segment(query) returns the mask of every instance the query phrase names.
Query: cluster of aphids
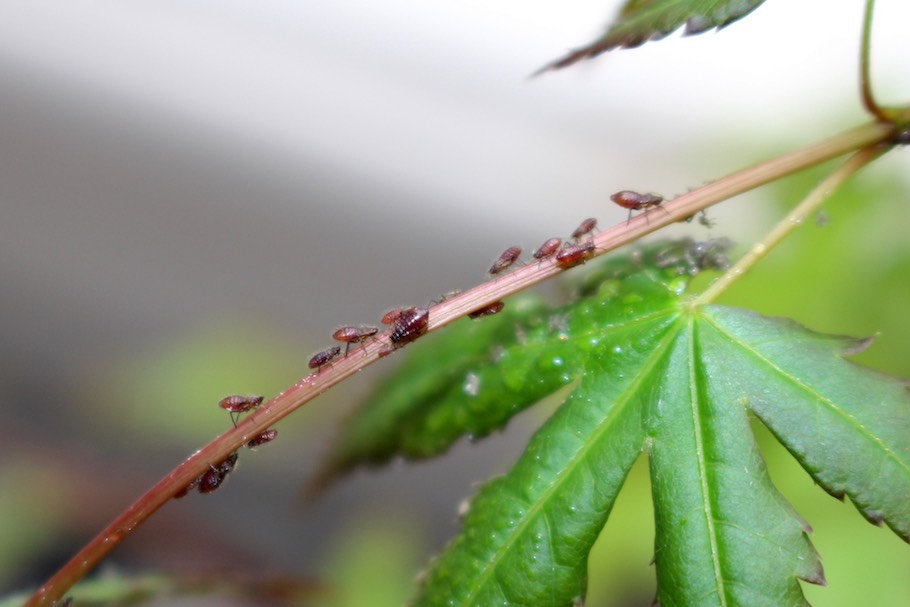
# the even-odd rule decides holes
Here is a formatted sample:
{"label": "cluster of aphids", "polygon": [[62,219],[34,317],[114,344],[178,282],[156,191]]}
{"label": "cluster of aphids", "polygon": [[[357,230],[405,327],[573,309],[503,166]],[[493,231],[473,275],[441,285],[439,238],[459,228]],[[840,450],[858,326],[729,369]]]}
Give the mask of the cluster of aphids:
{"label": "cluster of aphids", "polygon": [[[219,488],[236,466],[240,454],[235,451],[220,462],[209,466],[209,469],[175,494],[175,498],[182,498],[195,488],[200,493],[209,493]],[[218,403],[221,408],[229,412],[235,428],[239,414],[251,411],[259,406],[264,399],[262,396],[232,395],[224,398]],[[274,440],[278,433],[276,429],[267,429],[244,443],[249,448],[254,448]]]}
{"label": "cluster of aphids", "polygon": [[[402,307],[387,311],[382,317],[380,322],[391,327],[389,338],[391,343],[382,348],[378,353],[380,357],[384,357],[401,347],[415,340],[427,331],[429,319],[429,309],[422,307]],[[318,352],[311,357],[308,363],[309,369],[315,369],[317,373],[326,365],[341,357],[347,357],[351,344],[361,344],[375,337],[379,331],[379,327],[363,325],[359,326],[344,326],[336,330],[332,335],[333,339],[345,345],[343,353],[339,344]]]}
{"label": "cluster of aphids", "polygon": [[[598,224],[596,218],[589,218],[582,222],[565,243],[559,238],[550,238],[533,253],[533,259],[540,261],[553,258],[557,266],[568,268],[583,263],[593,256],[596,247],[590,237]],[[404,307],[390,310],[381,319],[382,324],[391,326],[390,343],[381,349],[378,354],[381,358],[415,340],[427,331],[429,318],[429,309],[422,307]],[[314,353],[307,365],[317,372],[340,357],[347,357],[351,344],[361,344],[375,337],[379,331],[378,326],[343,326],[333,333],[332,338],[344,344],[344,352],[339,344]],[[659,206],[663,201],[663,197],[652,194],[641,194],[627,190],[611,195],[611,201],[628,210],[630,219],[633,211],[650,209]],[[522,252],[521,247],[513,246],[506,249],[491,266],[488,272],[491,276],[498,275],[517,262]],[[499,313],[504,307],[504,302],[496,301],[468,314],[469,318],[474,319]]]}
{"label": "cluster of aphids", "polygon": [[[556,265],[567,268],[584,262],[594,254],[595,248],[593,240],[585,238],[592,235],[597,225],[596,218],[587,218],[572,233],[565,243],[559,238],[551,238],[546,241],[531,255],[537,261],[554,258]],[[640,210],[646,211],[659,206],[664,200],[662,196],[651,194],[640,194],[632,191],[624,190],[611,195],[611,200],[618,205],[629,210],[629,221],[633,211]],[[489,275],[498,275],[518,260],[522,250],[517,245],[506,249],[489,269]]]}
{"label": "cluster of aphids", "polygon": [[[535,250],[531,257],[540,263],[551,258],[558,267],[567,268],[583,263],[595,254],[595,246],[592,236],[597,226],[596,218],[587,218],[564,241],[556,237],[548,239]],[[429,309],[422,307],[403,307],[390,310],[383,315],[380,322],[391,327],[388,344],[377,353],[382,358],[416,339],[428,331]],[[352,344],[357,345],[374,338],[380,332],[377,326],[351,326],[339,327],[331,337],[344,345],[343,355],[341,345],[335,345],[318,352],[309,359],[308,368],[318,371],[340,357],[347,357]],[[198,477],[176,494],[177,499],[195,488],[201,493],[209,493],[220,487],[236,465],[239,452],[234,452]],[[660,206],[664,197],[652,194],[641,194],[630,191],[621,191],[611,196],[612,201],[629,211],[629,221],[633,211],[647,210]],[[219,406],[230,413],[232,422],[236,426],[239,415],[256,409],[264,401],[262,396],[231,395],[221,400]],[[518,261],[522,251],[521,247],[511,246],[498,257],[487,272],[492,276],[500,275]],[[468,314],[469,318],[475,319],[496,314],[504,308],[504,301],[495,301]],[[272,441],[277,435],[277,429],[268,429],[244,443],[249,449]]]}

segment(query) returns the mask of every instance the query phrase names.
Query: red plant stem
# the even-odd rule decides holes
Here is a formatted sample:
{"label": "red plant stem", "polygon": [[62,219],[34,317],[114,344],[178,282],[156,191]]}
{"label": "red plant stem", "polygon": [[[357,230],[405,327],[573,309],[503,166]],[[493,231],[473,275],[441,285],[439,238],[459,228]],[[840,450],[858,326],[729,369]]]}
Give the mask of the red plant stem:
{"label": "red plant stem", "polygon": [[[120,542],[176,494],[201,474],[271,426],[320,394],[378,359],[380,350],[390,345],[389,330],[363,346],[360,354],[338,360],[302,379],[269,401],[232,428],[186,459],[119,515],[30,597],[25,607],[50,605],[61,598],[73,585],[95,567]],[[594,238],[595,255],[600,255],[671,223],[682,220],[710,205],[782,177],[853,151],[885,141],[893,134],[894,127],[888,124],[872,123],[849,130],[828,140],[747,168],[687,193],[663,205],[664,213],[643,214],[605,230]],[[484,306],[536,284],[563,271],[552,258],[538,263],[532,263],[509,273],[492,279],[431,308],[428,330],[432,331]]]}

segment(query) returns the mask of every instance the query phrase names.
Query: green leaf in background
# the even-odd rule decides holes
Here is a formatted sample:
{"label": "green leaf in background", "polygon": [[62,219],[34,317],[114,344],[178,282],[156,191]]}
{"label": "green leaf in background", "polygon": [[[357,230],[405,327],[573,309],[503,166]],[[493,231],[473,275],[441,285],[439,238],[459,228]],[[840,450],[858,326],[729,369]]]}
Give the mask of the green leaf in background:
{"label": "green leaf in background", "polygon": [[745,16],[760,5],[764,0],[628,0],[622,9],[617,20],[602,37],[585,47],[578,49],[549,65],[544,70],[557,69],[569,66],[583,59],[592,58],[612,49],[637,47],[648,41],[661,39],[685,24],[685,35],[699,34],[714,28],[721,28]]}
{"label": "green leaf in background", "polygon": [[[704,268],[725,265],[729,241],[708,241],[710,246],[687,239],[673,242],[662,241],[629,253],[612,256],[577,276],[569,286],[576,296],[585,296],[568,305],[554,307],[533,296],[512,297],[501,314],[476,320],[465,319],[435,335],[427,337],[407,349],[405,362],[376,390],[374,396],[349,420],[314,485],[318,487],[359,464],[381,464],[396,456],[417,459],[439,455],[464,435],[475,440],[503,427],[514,415],[580,377],[587,361],[597,353],[602,326],[646,322],[653,313],[674,305],[692,275]],[[647,272],[639,272],[645,262],[659,266]]]}
{"label": "green leaf in background", "polygon": [[648,453],[656,522],[655,559],[661,605],[806,605],[799,580],[825,583],[818,557],[805,534],[809,528],[772,484],[750,429],[749,410],[753,411],[830,493],[849,495],[869,520],[885,523],[907,541],[910,527],[910,401],[903,383],[846,363],[840,356],[857,341],[817,335],[789,321],[763,318],[745,311],[717,306],[693,307],[667,287],[672,281],[644,263],[639,273],[602,282],[599,291],[566,308],[564,314],[585,316],[590,324],[567,318],[574,339],[587,345],[577,389],[532,439],[524,455],[509,473],[487,484],[474,499],[461,533],[428,571],[415,605],[571,605],[585,597],[588,553],[606,521],[630,467],[644,450]]}

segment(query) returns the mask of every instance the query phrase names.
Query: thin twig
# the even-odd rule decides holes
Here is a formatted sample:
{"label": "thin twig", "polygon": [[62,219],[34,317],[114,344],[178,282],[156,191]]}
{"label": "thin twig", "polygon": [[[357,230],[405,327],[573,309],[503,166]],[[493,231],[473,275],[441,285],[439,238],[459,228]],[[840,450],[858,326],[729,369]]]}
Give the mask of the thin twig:
{"label": "thin twig", "polygon": [[792,231],[803,224],[807,218],[814,212],[844,183],[859,170],[892,148],[889,146],[877,145],[858,151],[824,179],[783,219],[763,238],[756,244],[719,278],[690,303],[694,306],[708,304],[727,289],[736,280],[763,257],[786,236]]}

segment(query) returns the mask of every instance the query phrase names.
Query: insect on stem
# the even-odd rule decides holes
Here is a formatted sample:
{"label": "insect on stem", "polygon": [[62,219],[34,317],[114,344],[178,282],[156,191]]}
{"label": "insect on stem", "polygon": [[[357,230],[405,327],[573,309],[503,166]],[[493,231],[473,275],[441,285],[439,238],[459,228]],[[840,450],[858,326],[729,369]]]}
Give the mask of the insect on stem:
{"label": "insect on stem", "polygon": [[521,247],[515,246],[511,246],[504,251],[492,265],[487,273],[495,275],[500,273],[512,265],[519,257],[522,251]]}
{"label": "insect on stem", "polygon": [[627,225],[631,220],[633,211],[644,210],[647,222],[647,211],[652,208],[660,207],[664,200],[662,196],[651,194],[641,194],[633,191],[623,190],[610,196],[611,201],[621,207],[629,210]]}
{"label": "insect on stem", "polygon": [[239,414],[250,411],[260,406],[264,398],[263,396],[240,395],[232,395],[224,398],[219,402],[219,406],[229,412],[231,417],[232,423],[236,428]]}

